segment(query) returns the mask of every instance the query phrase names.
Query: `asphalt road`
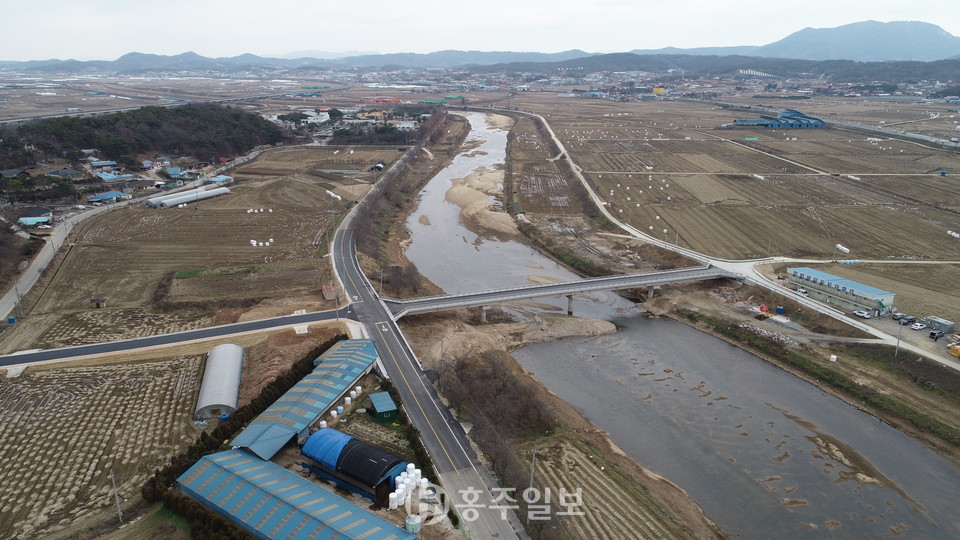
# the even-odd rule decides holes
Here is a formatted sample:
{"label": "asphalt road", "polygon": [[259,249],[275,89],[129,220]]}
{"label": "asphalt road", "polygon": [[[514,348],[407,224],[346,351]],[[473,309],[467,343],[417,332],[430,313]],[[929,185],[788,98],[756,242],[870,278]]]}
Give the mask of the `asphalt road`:
{"label": "asphalt road", "polygon": [[113,206],[104,206],[91,209],[61,221],[52,229],[47,241],[28,266],[18,278],[13,287],[0,298],[0,317],[4,318],[8,315],[21,316],[15,308],[20,298],[28,292],[35,284],[44,270],[67,238],[69,233],[76,224],[83,220],[115,207]]}
{"label": "asphalt road", "polygon": [[[458,507],[464,508],[463,490],[481,490],[479,503],[486,504],[495,499],[489,487],[497,487],[487,475],[482,475],[482,470],[461,426],[441,403],[433,387],[428,381],[388,310],[362,272],[356,259],[353,233],[347,219],[335,235],[333,254],[335,268],[356,312],[357,320],[366,326],[387,374],[397,389],[409,419],[420,431],[421,441],[432,459],[435,468],[448,495]],[[463,522],[472,538],[518,538],[512,524],[516,519],[503,519],[499,511],[485,507],[478,509],[477,520]]]}
{"label": "asphalt road", "polygon": [[249,332],[292,327],[292,326],[339,318],[353,318],[353,308],[341,308],[338,310],[315,312],[205,328],[168,334],[157,335],[134,339],[39,351],[0,356],[0,367],[46,361],[73,359],[81,357],[115,353],[151,347],[175,345],[193,341],[220,337]]}

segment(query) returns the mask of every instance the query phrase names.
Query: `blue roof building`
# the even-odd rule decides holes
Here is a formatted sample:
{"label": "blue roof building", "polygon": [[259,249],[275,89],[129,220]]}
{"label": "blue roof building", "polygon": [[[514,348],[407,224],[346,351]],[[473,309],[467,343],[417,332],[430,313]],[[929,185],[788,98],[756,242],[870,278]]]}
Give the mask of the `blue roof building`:
{"label": "blue roof building", "polygon": [[757,127],[780,128],[823,128],[827,126],[824,121],[818,118],[812,117],[795,110],[787,109],[775,116],[767,115],[762,115],[758,118],[738,118],[734,120],[737,127]]}
{"label": "blue roof building", "polygon": [[18,217],[18,223],[25,226],[36,226],[42,224],[47,224],[51,222],[52,218],[50,217]]}
{"label": "blue roof building", "polygon": [[397,418],[397,407],[388,392],[378,392],[370,395],[372,406],[371,412],[376,419],[384,421],[388,421]]}
{"label": "blue roof building", "polygon": [[339,538],[377,540],[413,540],[416,536],[350,503],[321,487],[280,466],[241,450],[231,450],[205,456],[178,479],[182,492],[226,517],[251,534],[262,539],[290,539]]}
{"label": "blue roof building", "polygon": [[256,418],[232,441],[231,445],[245,448],[264,459],[269,459],[296,436],[299,443],[303,443],[309,434],[309,427],[320,419],[338,399],[348,392],[359,379],[371,370],[378,357],[372,339],[340,341],[314,361],[316,368]]}
{"label": "blue roof building", "polygon": [[125,198],[130,198],[130,196],[120,191],[115,190],[93,195],[87,197],[88,202],[104,202],[115,203],[117,200]]}
{"label": "blue roof building", "polygon": [[71,179],[80,178],[84,176],[83,172],[73,169],[68,168],[64,168],[50,173],[47,173],[43,176],[52,177],[66,178]]}
{"label": "blue roof building", "polygon": [[131,178],[135,175],[129,174],[124,174],[118,175],[110,173],[105,172],[101,172],[95,175],[103,181],[108,182],[117,180],[125,178]]}
{"label": "blue roof building", "polygon": [[331,428],[324,428],[313,433],[302,447],[301,452],[305,459],[303,465],[312,472],[330,480],[347,489],[369,498],[384,506],[388,504],[389,494],[396,489],[395,478],[406,470],[407,462],[389,453],[374,447],[355,438]]}
{"label": "blue roof building", "polygon": [[895,294],[878,288],[807,267],[787,268],[787,282],[793,288],[806,290],[808,296],[825,303],[837,306],[843,309],[878,311],[882,314],[890,310],[894,302]]}
{"label": "blue roof building", "polygon": [[91,163],[91,167],[97,168],[108,167],[112,167],[117,165],[117,161],[95,161]]}

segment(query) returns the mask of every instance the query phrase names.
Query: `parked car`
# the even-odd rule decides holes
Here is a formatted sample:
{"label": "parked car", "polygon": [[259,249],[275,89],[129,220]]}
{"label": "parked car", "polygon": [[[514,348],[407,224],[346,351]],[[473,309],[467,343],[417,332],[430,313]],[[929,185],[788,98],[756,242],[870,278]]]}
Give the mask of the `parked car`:
{"label": "parked car", "polygon": [[906,316],[904,313],[897,312],[897,313],[892,314],[892,319],[895,320],[899,320]]}
{"label": "parked car", "polygon": [[911,330],[921,330],[927,327],[926,326],[926,325],[922,323],[917,322],[911,325]]}
{"label": "parked car", "polygon": [[929,336],[930,338],[935,340],[940,338],[944,336],[945,334],[943,331],[935,330],[929,332]]}
{"label": "parked car", "polygon": [[38,225],[37,228],[40,229],[51,229],[52,227],[53,226],[42,224],[44,225]]}
{"label": "parked car", "polygon": [[853,315],[864,319],[870,319],[871,317],[869,313],[867,311],[863,310],[857,310],[852,312]]}
{"label": "parked car", "polygon": [[902,325],[907,325],[912,324],[916,321],[916,317],[907,315],[908,316],[903,316],[898,322]]}

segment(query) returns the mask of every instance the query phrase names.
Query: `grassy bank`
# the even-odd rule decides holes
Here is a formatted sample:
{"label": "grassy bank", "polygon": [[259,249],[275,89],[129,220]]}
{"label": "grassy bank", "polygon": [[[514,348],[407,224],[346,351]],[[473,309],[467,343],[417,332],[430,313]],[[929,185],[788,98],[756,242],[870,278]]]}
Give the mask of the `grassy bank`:
{"label": "grassy bank", "polygon": [[[933,435],[956,447],[960,447],[960,430],[955,428],[891,395],[881,393],[867,385],[859,383],[847,375],[817,359],[769,340],[733,323],[684,309],[678,309],[674,313],[681,318],[702,326],[758,355],[774,361],[812,379],[818,384],[823,385],[875,412],[903,422],[925,433]],[[904,385],[913,383],[908,377],[904,376]],[[861,354],[858,355],[862,361],[868,359]]]}

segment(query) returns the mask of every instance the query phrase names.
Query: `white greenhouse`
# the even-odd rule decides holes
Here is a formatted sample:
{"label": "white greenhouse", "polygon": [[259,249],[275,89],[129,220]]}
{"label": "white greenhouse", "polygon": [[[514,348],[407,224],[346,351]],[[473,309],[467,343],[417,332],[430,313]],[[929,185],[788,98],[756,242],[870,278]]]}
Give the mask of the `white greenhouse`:
{"label": "white greenhouse", "polygon": [[218,188],[195,192],[186,192],[176,197],[169,199],[160,201],[156,206],[162,209],[174,207],[180,204],[187,204],[214,197],[231,193],[230,188],[220,187]]}
{"label": "white greenhouse", "polygon": [[181,197],[184,195],[189,194],[195,195],[195,194],[206,190],[205,187],[200,187],[194,189],[172,193],[146,199],[146,205],[152,208],[156,208],[161,202]]}
{"label": "white greenhouse", "polygon": [[239,389],[241,381],[244,352],[241,347],[231,344],[223,344],[215,347],[209,352],[200,389],[195,416],[199,418],[209,418],[216,415],[232,415],[237,407]]}

